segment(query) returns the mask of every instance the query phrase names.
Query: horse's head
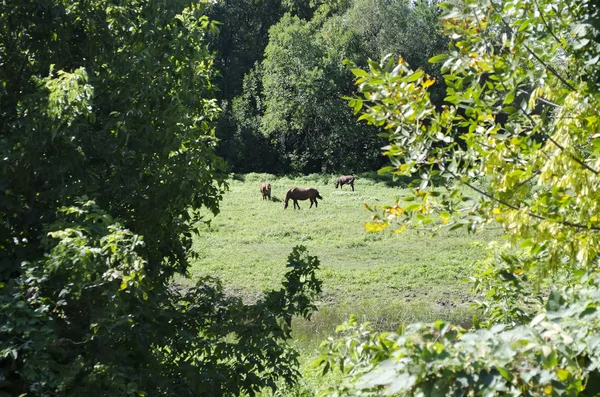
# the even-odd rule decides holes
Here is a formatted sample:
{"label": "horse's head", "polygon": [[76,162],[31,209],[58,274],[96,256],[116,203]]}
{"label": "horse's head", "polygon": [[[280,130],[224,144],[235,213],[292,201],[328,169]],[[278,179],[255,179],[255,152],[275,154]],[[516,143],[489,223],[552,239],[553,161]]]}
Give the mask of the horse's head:
{"label": "horse's head", "polygon": [[338,188],[339,186],[339,182],[340,184],[339,180],[338,180],[335,185],[335,188]]}

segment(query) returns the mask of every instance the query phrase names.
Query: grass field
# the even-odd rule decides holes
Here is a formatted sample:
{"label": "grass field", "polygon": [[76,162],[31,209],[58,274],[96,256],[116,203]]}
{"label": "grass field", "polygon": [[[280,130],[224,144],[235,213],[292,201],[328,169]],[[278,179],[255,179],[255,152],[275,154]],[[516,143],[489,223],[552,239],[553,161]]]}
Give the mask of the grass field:
{"label": "grass field", "polygon": [[[405,195],[406,190],[378,178],[359,177],[355,183],[355,192],[345,185],[343,191],[335,189],[336,176],[318,175],[294,178],[257,174],[248,174],[233,178],[221,204],[221,213],[210,222],[210,226],[203,225],[194,245],[201,257],[193,263],[191,270],[194,279],[204,275],[219,277],[228,290],[251,300],[267,289],[279,288],[285,269],[286,260],[294,245],[302,244],[322,262],[318,275],[323,282],[323,294],[318,303],[319,311],[310,322],[300,321],[295,323],[295,333],[300,347],[307,355],[326,337],[333,334],[336,325],[346,320],[350,314],[356,314],[360,320],[371,321],[379,329],[394,330],[400,324],[441,319],[467,324],[472,316],[467,310],[472,298],[468,285],[462,282],[470,273],[470,265],[483,254],[482,245],[500,236],[498,229],[471,236],[465,231],[447,231],[433,237],[411,231],[398,234],[389,232],[365,233],[363,224],[370,219],[370,213],[362,206],[365,202],[371,205],[393,204],[397,197]],[[283,199],[287,190],[294,186],[315,186],[323,198],[318,207],[309,209],[310,201],[300,201],[301,210],[294,210],[291,202],[289,208],[283,211]],[[258,186],[262,180],[270,180],[274,201],[262,201]]]}

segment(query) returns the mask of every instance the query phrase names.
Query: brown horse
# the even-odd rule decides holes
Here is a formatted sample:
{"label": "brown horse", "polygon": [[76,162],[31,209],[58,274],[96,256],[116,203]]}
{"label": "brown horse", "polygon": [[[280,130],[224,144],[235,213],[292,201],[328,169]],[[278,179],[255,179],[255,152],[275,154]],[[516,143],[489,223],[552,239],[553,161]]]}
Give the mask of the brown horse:
{"label": "brown horse", "polygon": [[355,177],[351,175],[343,175],[338,178],[335,188],[336,187],[337,189],[339,187],[343,189],[343,185],[346,184],[350,185],[352,187],[352,191],[354,191],[354,185]]}
{"label": "brown horse", "polygon": [[302,188],[294,187],[288,191],[285,198],[284,209],[288,208],[288,200],[292,199],[294,203],[294,208],[298,207],[299,210],[300,207],[296,200],[305,200],[310,199],[311,203],[310,208],[312,208],[313,202],[317,208],[318,206],[317,198],[323,200],[316,188]]}
{"label": "brown horse", "polygon": [[271,200],[271,187],[270,183],[266,182],[262,182],[260,186],[260,191],[262,195],[262,199],[265,200],[265,199],[270,200]]}

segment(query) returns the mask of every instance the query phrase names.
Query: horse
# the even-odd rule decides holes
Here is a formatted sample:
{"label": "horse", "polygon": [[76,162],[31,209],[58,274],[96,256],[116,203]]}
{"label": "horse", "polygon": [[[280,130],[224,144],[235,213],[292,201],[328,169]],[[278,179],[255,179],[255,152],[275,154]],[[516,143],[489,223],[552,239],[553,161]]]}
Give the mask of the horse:
{"label": "horse", "polygon": [[262,199],[265,200],[265,199],[270,200],[271,200],[271,187],[270,183],[266,182],[262,182],[260,186],[260,191],[262,195]]}
{"label": "horse", "polygon": [[343,189],[343,185],[346,184],[350,185],[352,187],[352,191],[354,191],[354,185],[355,177],[351,175],[343,175],[338,178],[338,179],[335,186],[337,188],[339,187]]}
{"label": "horse", "polygon": [[288,191],[285,198],[284,209],[288,208],[288,200],[292,199],[294,203],[294,210],[297,206],[299,210],[300,207],[296,200],[305,200],[310,199],[311,203],[310,208],[312,208],[313,202],[317,208],[318,206],[317,199],[324,199],[319,194],[318,190],[314,188],[302,188],[294,187]]}

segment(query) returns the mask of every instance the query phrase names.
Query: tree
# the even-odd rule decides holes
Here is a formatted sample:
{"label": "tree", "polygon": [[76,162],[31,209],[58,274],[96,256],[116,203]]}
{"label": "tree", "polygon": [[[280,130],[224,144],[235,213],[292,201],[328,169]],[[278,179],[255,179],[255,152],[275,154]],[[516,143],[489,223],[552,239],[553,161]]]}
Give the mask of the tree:
{"label": "tree", "polygon": [[[422,64],[435,52],[432,48],[443,47],[444,38],[436,29],[435,10],[425,3],[414,5],[404,1],[358,1],[321,4],[310,21],[288,14],[269,30],[269,43],[265,49],[263,61],[246,78],[244,93],[233,100],[231,129],[235,130],[235,136],[246,136],[256,142],[261,137],[267,137],[288,169],[302,172],[361,171],[374,169],[382,164],[376,152],[383,142],[368,126],[357,124],[342,98],[353,92],[352,76],[342,63],[345,58],[357,62],[369,56],[391,51],[406,53],[412,61]],[[385,33],[399,25],[402,27],[403,39]],[[234,160],[235,166],[249,163]],[[374,14],[382,18],[365,17]],[[260,117],[261,123],[255,123],[256,117]],[[240,153],[239,158],[247,158]]]}
{"label": "tree", "polygon": [[[239,109],[239,101],[253,94],[250,84],[244,82],[246,74],[251,75],[251,69],[264,58],[264,50],[268,43],[268,31],[287,12],[310,18],[313,8],[309,1],[269,0],[224,0],[212,4],[208,9],[209,18],[219,21],[219,33],[208,38],[209,47],[216,52],[215,65],[219,71],[215,81],[218,88],[216,93],[223,111],[216,128],[216,134],[219,139],[218,152],[228,163],[229,167],[237,172],[262,171],[273,172],[280,169],[281,165],[276,152],[265,137],[248,128],[258,116],[256,112],[248,114],[251,102],[242,107],[246,109]],[[254,81],[250,75],[250,81]]]}
{"label": "tree", "polygon": [[[428,59],[444,51],[448,43],[448,38],[440,32],[441,28],[438,20],[442,10],[436,6],[439,1],[418,1],[414,2],[400,1],[361,0],[354,2],[353,6],[343,15],[337,17],[343,25],[344,31],[354,30],[358,40],[360,50],[356,50],[344,59],[354,62],[362,67],[366,66],[366,59],[379,59],[388,54],[395,56],[402,56],[412,69],[420,68],[436,79],[441,80],[441,70],[438,64],[429,64]],[[441,81],[430,89],[431,101],[438,107],[442,105],[445,92],[445,85]]]}
{"label": "tree", "polygon": [[[491,321],[473,324],[483,328],[470,332],[441,322],[431,326],[411,326],[397,334],[369,334],[351,322],[345,344],[330,343],[319,363],[330,365],[338,361],[348,376],[341,388],[349,394],[361,392],[382,395],[521,393],[527,395],[596,395],[597,378],[597,294],[599,281],[596,270],[599,250],[599,158],[598,145],[600,88],[597,71],[600,58],[599,6],[593,1],[488,1],[468,0],[463,3],[445,4],[444,28],[451,41],[448,52],[434,57],[429,61],[442,63],[449,104],[439,111],[430,101],[428,88],[436,82],[421,70],[412,71],[404,60],[385,59],[380,65],[371,61],[369,70],[354,69],[363,98],[352,98],[351,105],[363,114],[359,117],[383,128],[390,142],[385,151],[392,164],[381,172],[417,177],[412,201],[374,209],[373,221],[366,226],[373,231],[392,226],[425,228],[466,227],[473,231],[495,221],[503,225],[513,242],[512,254],[492,257],[487,269],[474,278],[479,286],[490,287]],[[536,302],[543,298],[545,305],[533,303],[526,310],[500,309],[502,302],[494,290],[507,284],[533,286],[537,288],[505,288],[502,297],[514,302],[524,297]],[[546,281],[547,275],[554,275],[554,290]],[[509,324],[494,324],[500,318]]]}
{"label": "tree", "polygon": [[201,210],[218,213],[218,203],[226,186],[223,161],[215,154],[214,120],[219,113],[213,93],[213,58],[205,42],[207,33],[217,27],[207,18],[203,4],[186,5],[177,1],[138,0],[129,2],[51,1],[7,2],[0,12],[0,112],[3,121],[0,127],[0,320],[0,392],[9,394],[62,395],[98,394],[115,395],[224,395],[251,394],[281,377],[292,383],[297,376],[295,354],[285,343],[293,315],[310,316],[310,298],[321,286],[313,276],[319,262],[300,247],[293,250],[282,290],[268,293],[254,305],[244,305],[240,299],[225,295],[218,281],[206,278],[187,290],[173,285],[173,274],[187,276],[194,224],[201,220]]}
{"label": "tree", "polygon": [[270,27],[278,22],[287,9],[281,0],[225,0],[214,3],[208,10],[210,18],[219,22],[220,30],[218,34],[212,37],[209,43],[210,47],[216,51],[216,65],[221,74],[216,78],[220,89],[218,95],[223,99],[230,101],[241,92],[244,75],[258,62],[262,60],[264,49],[268,42],[268,32]]}
{"label": "tree", "polygon": [[367,138],[363,128],[350,118],[351,114],[343,102],[341,95],[344,85],[350,81],[341,66],[341,59],[336,51],[323,42],[317,24],[304,21],[288,15],[271,29],[269,44],[265,50],[265,58],[261,66],[264,103],[264,112],[261,119],[261,132],[275,142],[282,157],[287,158],[293,170],[308,172],[330,171],[344,169],[364,169],[365,165],[360,163],[350,153],[366,148],[374,149],[376,140]]}

